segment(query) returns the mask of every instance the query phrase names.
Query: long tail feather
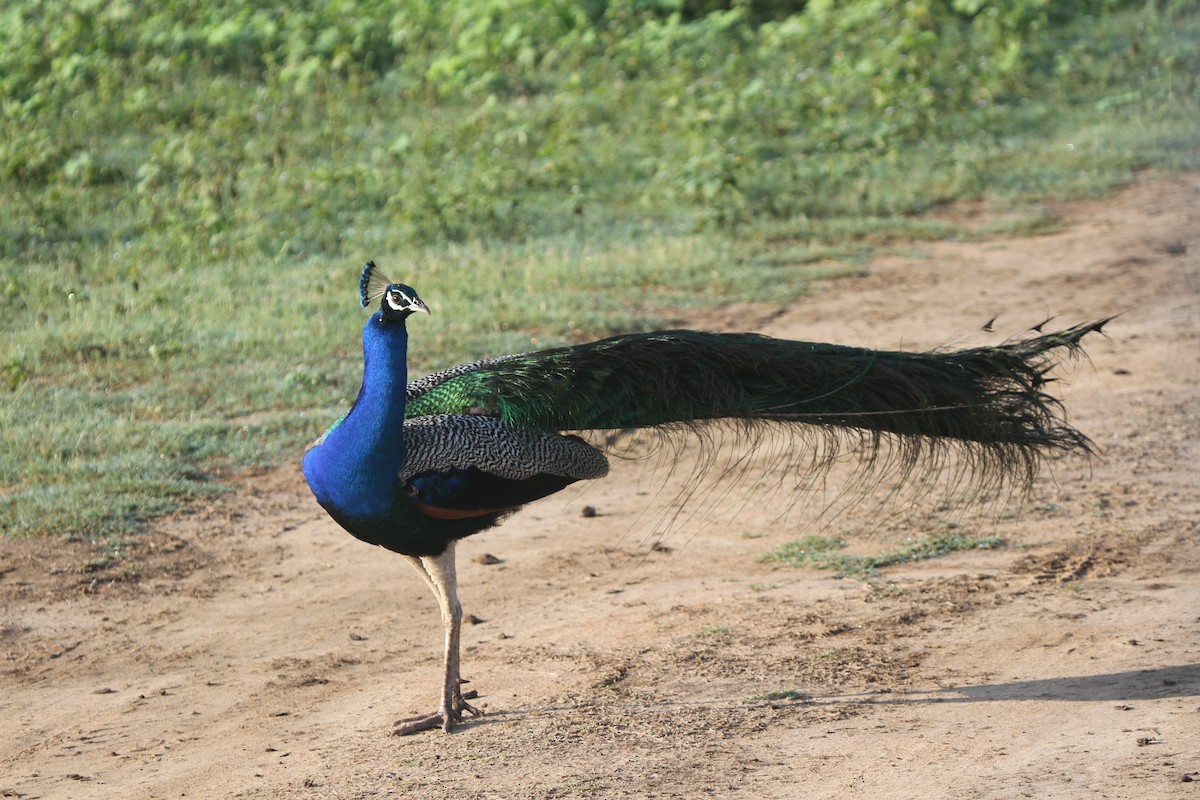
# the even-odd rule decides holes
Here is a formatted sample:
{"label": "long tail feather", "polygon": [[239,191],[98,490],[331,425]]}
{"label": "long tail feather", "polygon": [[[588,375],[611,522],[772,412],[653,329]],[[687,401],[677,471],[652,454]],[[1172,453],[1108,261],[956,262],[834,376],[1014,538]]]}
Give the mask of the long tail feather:
{"label": "long tail feather", "polygon": [[1059,402],[1044,390],[1059,356],[1076,352],[1083,335],[1101,330],[1107,319],[996,346],[942,352],[906,353],[774,339],[756,335],[673,331],[619,336],[597,342],[481,362],[472,369],[426,379],[423,391],[409,400],[411,416],[433,413],[483,413],[497,416],[507,424],[541,430],[579,430],[648,427],[719,419],[772,420],[873,431],[904,436],[942,438],[1029,450],[1088,449],[1088,439],[1063,421]]}
{"label": "long tail feather", "polygon": [[[1003,484],[1030,485],[1044,456],[1053,451],[1090,451],[1090,440],[1064,420],[1062,404],[1046,390],[1056,364],[1080,351],[1080,339],[1109,322],[1105,319],[1064,330],[971,349],[917,353],[885,351],[775,339],[754,335],[676,331],[620,336],[588,344],[488,360],[455,368],[409,383],[407,413],[416,416],[438,413],[490,415],[509,425],[544,431],[605,431],[596,443],[614,453],[613,429],[659,428],[649,440],[667,448],[694,440],[701,446],[689,476],[683,476],[677,500],[699,497],[713,481],[721,480],[727,489],[766,470],[804,482],[792,494],[802,495],[822,484],[831,467],[845,455],[853,453],[858,468],[838,496],[853,499],[884,480],[925,492],[942,483],[946,492],[964,480],[980,492]],[[786,435],[780,444],[767,446],[773,427]]]}

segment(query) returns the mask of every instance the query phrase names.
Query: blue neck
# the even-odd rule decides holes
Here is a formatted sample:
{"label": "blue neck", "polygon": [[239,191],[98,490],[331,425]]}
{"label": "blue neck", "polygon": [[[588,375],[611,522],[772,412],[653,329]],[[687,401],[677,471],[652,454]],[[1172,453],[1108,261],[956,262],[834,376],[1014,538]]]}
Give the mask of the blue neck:
{"label": "blue neck", "polygon": [[348,517],[365,519],[385,513],[394,501],[396,477],[406,458],[403,430],[405,407],[407,332],[403,322],[384,322],[378,311],[366,323],[363,330],[364,374],[358,397],[346,417],[329,431],[321,444],[311,449],[305,456],[303,465],[305,477],[321,505]]}

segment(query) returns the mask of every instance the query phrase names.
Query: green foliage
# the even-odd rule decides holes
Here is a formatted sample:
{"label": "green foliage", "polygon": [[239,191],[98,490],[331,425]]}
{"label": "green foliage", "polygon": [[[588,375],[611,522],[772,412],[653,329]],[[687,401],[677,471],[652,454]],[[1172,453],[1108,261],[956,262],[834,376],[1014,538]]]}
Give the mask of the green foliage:
{"label": "green foliage", "polygon": [[415,370],[481,355],[574,341],[666,323],[673,308],[795,297],[824,260],[853,264],[892,242],[967,233],[921,213],[962,198],[1016,206],[1013,225],[1029,224],[1020,197],[1085,195],[1109,188],[1143,166],[1195,167],[1200,21],[1190,4],[1028,0],[998,6],[967,0],[829,2],[825,0],[505,0],[392,3],[352,0],[270,7],[236,0],[135,3],[128,0],[10,0],[0,11],[0,515],[3,531],[117,535],[183,499],[213,491],[227,471],[290,460],[353,399],[359,367],[354,299],[355,266],[372,257],[420,287],[438,315],[420,333]]}
{"label": "green foliage", "polygon": [[[1002,152],[1005,138],[1029,128],[1030,87],[1042,84],[1043,114],[1082,91],[1113,106],[1163,109],[1194,84],[1195,36],[1175,28],[1169,15],[1148,10],[1119,17],[1134,33],[1103,29],[1117,0],[1064,3],[1035,0],[993,6],[970,0],[811,2],[802,14],[737,2],[727,8],[633,1],[581,4],[542,0],[394,4],[348,0],[296,9],[265,8],[234,0],[212,3],[24,3],[12,3],[0,19],[0,109],[8,131],[0,143],[0,175],[38,196],[48,183],[63,191],[110,186],[122,189],[132,233],[195,236],[222,254],[329,252],[339,241],[311,231],[346,223],[395,225],[409,241],[519,240],[572,230],[577,210],[685,208],[692,222],[727,227],[766,217],[826,216],[855,210],[887,215],[919,212],[929,197],[984,190],[964,148],[935,155],[940,170],[908,197],[874,193],[881,161],[901,159],[908,148],[977,140]],[[1104,89],[1138,74],[1136,90],[1112,98]],[[316,185],[340,197],[336,213],[312,196]],[[1178,82],[1156,80],[1165,69],[1179,74]],[[265,216],[274,235],[255,230]]]}

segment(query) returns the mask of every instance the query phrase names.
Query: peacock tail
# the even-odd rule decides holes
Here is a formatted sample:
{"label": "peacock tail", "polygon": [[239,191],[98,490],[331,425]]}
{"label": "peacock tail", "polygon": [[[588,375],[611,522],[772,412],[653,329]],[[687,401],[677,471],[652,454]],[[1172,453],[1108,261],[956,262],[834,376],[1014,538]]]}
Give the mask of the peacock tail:
{"label": "peacock tail", "polygon": [[1061,404],[1045,390],[1058,353],[1077,353],[1082,336],[1102,329],[1106,319],[1061,331],[993,346],[943,352],[909,353],[776,339],[760,335],[711,333],[683,330],[622,335],[595,342],[475,362],[415,381],[407,386],[406,414],[412,418],[433,414],[467,414],[493,417],[506,426],[540,431],[597,430],[703,424],[715,420],[761,421],[856,430],[899,438],[949,440],[984,449],[994,462],[1021,471],[1031,470],[1044,450],[1089,450],[1089,439],[1063,421]]}

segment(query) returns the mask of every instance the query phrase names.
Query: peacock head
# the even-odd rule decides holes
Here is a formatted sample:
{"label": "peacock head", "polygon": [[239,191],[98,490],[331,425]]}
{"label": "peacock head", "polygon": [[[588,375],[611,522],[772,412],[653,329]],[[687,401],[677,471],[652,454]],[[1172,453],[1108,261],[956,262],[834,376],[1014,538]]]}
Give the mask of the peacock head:
{"label": "peacock head", "polygon": [[390,322],[402,321],[415,312],[430,314],[429,308],[420,298],[413,288],[404,284],[392,282],[382,274],[373,261],[368,261],[362,272],[359,285],[361,305],[366,309],[376,298],[381,298],[380,309],[383,321]]}

